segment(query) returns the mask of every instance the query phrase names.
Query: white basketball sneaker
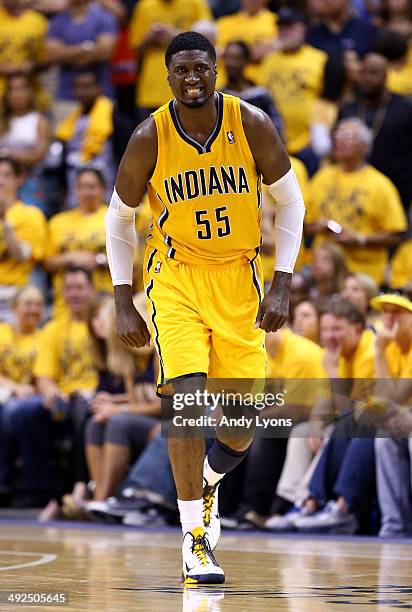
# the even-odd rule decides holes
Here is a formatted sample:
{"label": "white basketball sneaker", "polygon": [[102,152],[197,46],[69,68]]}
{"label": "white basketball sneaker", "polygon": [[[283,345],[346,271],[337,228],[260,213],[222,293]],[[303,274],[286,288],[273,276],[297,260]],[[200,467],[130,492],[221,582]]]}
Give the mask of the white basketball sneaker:
{"label": "white basketball sneaker", "polygon": [[216,547],[220,538],[221,526],[218,505],[218,492],[219,486],[222,481],[222,479],[214,485],[209,485],[205,478],[203,478],[203,519],[206,533],[207,533],[212,552]]}
{"label": "white basketball sneaker", "polygon": [[184,536],[182,548],[183,563],[182,570],[182,579],[187,584],[220,584],[224,582],[225,578],[224,572],[215,559],[211,550],[207,535],[202,527],[199,527],[190,532],[187,532]]}

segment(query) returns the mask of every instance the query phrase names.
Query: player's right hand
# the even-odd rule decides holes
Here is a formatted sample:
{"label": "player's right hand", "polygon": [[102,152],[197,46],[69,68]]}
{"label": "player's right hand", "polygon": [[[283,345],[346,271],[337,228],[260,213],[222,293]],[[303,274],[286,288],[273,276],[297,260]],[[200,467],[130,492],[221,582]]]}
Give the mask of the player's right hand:
{"label": "player's right hand", "polygon": [[133,305],[128,308],[119,310],[116,317],[118,335],[123,343],[132,348],[138,348],[150,344],[150,334],[146,322]]}

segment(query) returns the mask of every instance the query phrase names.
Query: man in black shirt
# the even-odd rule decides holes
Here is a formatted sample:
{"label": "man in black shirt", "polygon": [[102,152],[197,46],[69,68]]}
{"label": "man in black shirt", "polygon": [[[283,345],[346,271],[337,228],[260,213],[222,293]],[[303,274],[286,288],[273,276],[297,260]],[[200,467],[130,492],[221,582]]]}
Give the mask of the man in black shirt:
{"label": "man in black shirt", "polygon": [[384,57],[375,53],[368,53],[363,60],[357,100],[343,106],[340,111],[338,120],[349,117],[355,116],[363,120],[371,128],[374,137],[373,144],[369,159],[370,163],[390,178],[399,191],[405,209],[409,209],[412,199],[412,104],[407,97],[391,93],[386,89],[387,61]]}

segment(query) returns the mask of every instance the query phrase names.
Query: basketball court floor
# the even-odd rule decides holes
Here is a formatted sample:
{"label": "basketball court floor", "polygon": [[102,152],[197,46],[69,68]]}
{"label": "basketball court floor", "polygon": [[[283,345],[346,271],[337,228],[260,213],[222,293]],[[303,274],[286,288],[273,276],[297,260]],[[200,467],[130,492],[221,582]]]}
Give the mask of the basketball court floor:
{"label": "basketball court floor", "polygon": [[383,541],[373,538],[358,538],[292,535],[279,537],[261,533],[244,533],[224,532],[216,555],[226,572],[226,584],[214,587],[183,587],[179,580],[181,533],[173,528],[142,530],[74,523],[52,523],[41,527],[30,521],[0,521],[0,610],[38,609],[27,604],[17,605],[10,600],[10,593],[53,594],[64,593],[69,599],[69,605],[47,605],[46,610],[100,611],[223,612],[282,610],[293,612],[364,610],[378,611],[412,609],[412,541]]}

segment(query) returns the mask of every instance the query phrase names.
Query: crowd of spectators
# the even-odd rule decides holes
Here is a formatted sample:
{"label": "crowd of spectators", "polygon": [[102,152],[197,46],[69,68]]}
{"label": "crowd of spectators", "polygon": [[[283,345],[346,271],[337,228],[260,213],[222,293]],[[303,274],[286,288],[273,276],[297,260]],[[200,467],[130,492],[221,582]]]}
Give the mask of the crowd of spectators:
{"label": "crowd of spectators", "polygon": [[[179,31],[193,29],[208,37],[217,48],[218,89],[261,108],[269,115],[286,145],[303,191],[307,209],[303,240],[292,284],[290,324],[267,337],[268,383],[278,389],[294,380],[287,404],[272,414],[277,417],[294,416],[294,428],[283,435],[255,439],[246,461],[223,481],[221,499],[225,527],[256,527],[277,532],[288,530],[378,533],[382,536],[412,535],[411,475],[412,383],[412,240],[409,236],[412,194],[412,0],[276,0],[0,0],[0,505],[44,507],[40,519],[55,517],[120,520],[129,525],[173,523],[176,519],[176,496],[167,451],[167,440],[160,430],[161,403],[154,390],[158,365],[153,347],[129,351],[116,337],[111,283],[105,248],[104,215],[121,158],[134,127],[171,98],[164,60],[165,47]],[[273,229],[276,207],[264,190],[261,251],[265,281],[272,280],[275,256]],[[141,268],[150,212],[146,198],[137,211],[136,228],[138,239],[134,273],[137,306],[145,313]]]}

